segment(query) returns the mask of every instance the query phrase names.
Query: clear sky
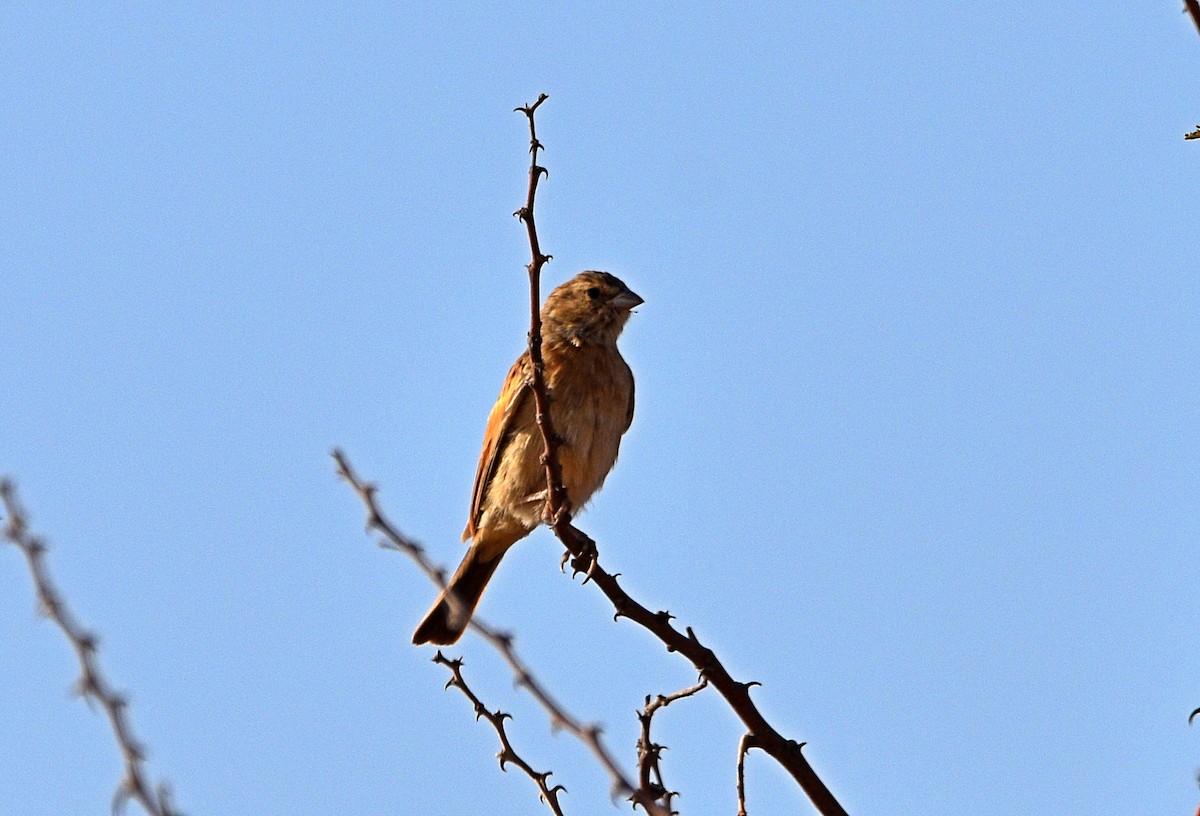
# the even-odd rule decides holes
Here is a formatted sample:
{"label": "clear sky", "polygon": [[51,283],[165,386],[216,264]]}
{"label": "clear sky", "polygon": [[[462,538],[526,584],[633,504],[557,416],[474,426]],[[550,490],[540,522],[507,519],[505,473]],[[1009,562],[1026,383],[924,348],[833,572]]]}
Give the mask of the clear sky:
{"label": "clear sky", "polygon": [[[496,740],[409,636],[434,593],[405,560],[372,544],[355,497],[335,479],[328,451],[341,445],[398,523],[445,563],[456,563],[485,416],[526,335],[528,244],[512,213],[524,198],[527,128],[513,107],[550,93],[538,120],[550,174],[538,204],[548,287],[587,267],[613,271],[646,299],[621,341],[638,380],[638,409],[615,472],[580,523],[635,597],[673,613],[719,653],[781,731],[794,738],[852,814],[1191,814],[1199,800],[1200,731],[1185,722],[1200,700],[1197,570],[1200,144],[1181,139],[1200,119],[1200,36],[1172,3],[533,4],[483,11],[443,3],[3,4],[0,20],[0,472],[16,477],[63,593],[101,640],[101,665],[131,700],[134,727],[188,815],[543,813],[527,778],[496,769]],[[694,672],[627,622],[615,623],[598,593],[558,573],[559,544],[542,530],[513,550],[482,605],[575,715],[604,724],[609,746],[631,767],[641,698],[691,684]],[[106,812],[121,767],[105,720],[69,695],[74,660],[58,632],[37,617],[23,561],[0,551],[0,813],[33,816]],[[661,712],[656,733],[683,814],[734,813],[737,722],[709,693]],[[514,712],[513,740],[529,761],[568,787],[568,813],[609,813],[606,780],[576,742],[549,729],[488,648],[472,636],[452,650],[488,705]],[[747,785],[751,816],[809,812],[801,792],[763,755],[751,755]]]}

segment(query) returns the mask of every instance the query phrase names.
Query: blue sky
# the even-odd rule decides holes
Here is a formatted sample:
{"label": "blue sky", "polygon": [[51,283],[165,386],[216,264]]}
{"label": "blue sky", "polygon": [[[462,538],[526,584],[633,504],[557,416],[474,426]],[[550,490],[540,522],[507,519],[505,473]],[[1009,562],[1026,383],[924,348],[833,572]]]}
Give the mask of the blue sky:
{"label": "blue sky", "polygon": [[[1200,119],[1200,39],[1177,3],[717,5],[635,7],[531,4],[493,11],[439,4],[123,4],[118,7],[16,2],[0,8],[0,471],[17,479],[37,529],[51,538],[51,570],[79,616],[101,634],[101,661],[114,684],[128,692],[154,777],[168,778],[185,813],[538,813],[529,780],[495,768],[495,737],[408,637],[434,593],[407,563],[370,542],[357,501],[334,477],[329,449],[341,445],[397,522],[445,563],[456,562],[484,419],[526,332],[525,233],[511,215],[524,198],[527,130],[513,107],[550,93],[538,121],[550,173],[537,205],[549,287],[586,267],[614,271],[646,299],[621,341],[638,381],[638,410],[615,472],[580,523],[634,596],[692,626],[740,679],[762,681],[754,697],[854,814],[1193,813],[1200,735],[1185,719],[1200,702],[1195,585],[1200,412],[1196,205],[1200,145],[1181,139]],[[690,685],[693,671],[626,622],[614,624],[598,592],[558,574],[559,544],[541,530],[512,551],[482,606],[577,717],[603,723],[611,750],[631,766],[641,698]],[[75,672],[66,643],[35,611],[24,565],[11,547],[0,554],[0,814],[103,813],[121,769],[105,721],[68,694]],[[737,722],[709,693],[662,711],[655,730],[683,814],[733,812]],[[549,728],[488,649],[472,637],[453,650],[486,703],[513,712],[512,737],[528,760],[568,787],[567,812],[605,812],[607,782],[578,744]],[[752,814],[807,812],[804,797],[764,755],[750,757],[747,800]]]}

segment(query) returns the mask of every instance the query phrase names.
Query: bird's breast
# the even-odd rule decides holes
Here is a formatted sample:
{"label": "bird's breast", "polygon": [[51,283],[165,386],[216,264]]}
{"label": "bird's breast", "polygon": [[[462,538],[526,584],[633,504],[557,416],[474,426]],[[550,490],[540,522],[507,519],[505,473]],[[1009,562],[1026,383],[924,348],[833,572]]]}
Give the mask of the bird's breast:
{"label": "bird's breast", "polygon": [[584,346],[563,350],[571,356],[563,365],[547,366],[558,375],[549,383],[551,396],[551,414],[556,431],[563,440],[559,455],[565,485],[572,503],[577,509],[586,503],[601,485],[617,459],[621,437],[625,431],[633,382],[629,369],[615,347],[594,347]]}

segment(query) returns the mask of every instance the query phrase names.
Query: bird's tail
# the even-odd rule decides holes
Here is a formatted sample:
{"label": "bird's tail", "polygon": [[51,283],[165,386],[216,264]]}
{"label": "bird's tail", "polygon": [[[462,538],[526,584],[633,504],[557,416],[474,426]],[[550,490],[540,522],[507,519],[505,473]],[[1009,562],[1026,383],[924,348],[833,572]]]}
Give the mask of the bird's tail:
{"label": "bird's tail", "polygon": [[481,555],[481,547],[472,545],[445,589],[415,631],[412,639],[414,644],[431,643],[441,645],[452,645],[462,636],[478,603],[506,548],[489,560],[485,560]]}

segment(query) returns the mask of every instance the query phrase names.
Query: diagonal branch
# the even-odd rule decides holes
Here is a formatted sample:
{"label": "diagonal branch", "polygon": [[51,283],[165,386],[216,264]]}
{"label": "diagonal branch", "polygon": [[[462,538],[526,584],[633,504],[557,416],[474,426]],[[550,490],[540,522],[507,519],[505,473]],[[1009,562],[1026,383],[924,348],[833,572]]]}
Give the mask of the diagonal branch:
{"label": "diagonal branch", "polygon": [[739,682],[732,677],[714,652],[703,644],[689,626],[682,634],[670,622],[672,616],[665,611],[653,612],[629,596],[618,583],[617,577],[600,566],[592,543],[566,521],[560,520],[553,527],[555,533],[573,555],[590,563],[587,572],[589,578],[605,595],[613,605],[616,617],[625,617],[650,631],[666,646],[667,651],[681,653],[707,679],[726,701],[756,740],[756,746],[776,760],[797,781],[822,816],[846,816],[846,812],[801,753],[802,744],[784,737],[767,721],[750,697],[749,690],[756,682]]}
{"label": "diagonal branch", "polygon": [[0,482],[0,495],[8,520],[4,532],[5,538],[24,553],[33,582],[40,610],[58,626],[74,649],[80,666],[80,676],[74,689],[85,701],[97,703],[107,716],[125,765],[125,777],[119,784],[113,799],[113,811],[119,811],[128,800],[136,801],[150,816],[179,816],[170,804],[170,792],[165,782],[153,787],[146,775],[144,767],[144,751],[134,735],[128,719],[126,698],[114,691],[100,671],[97,658],[97,637],[81,626],[51,580],[45,561],[46,544],[29,531],[27,516],[18,499],[14,484],[7,479]]}
{"label": "diagonal branch", "polygon": [[1200,2],[1197,0],[1184,0],[1185,11],[1192,19],[1197,28],[1200,32]]}
{"label": "diagonal branch", "polygon": [[540,363],[539,274],[547,256],[542,254],[537,236],[533,210],[537,181],[544,170],[537,165],[537,153],[541,146],[534,129],[534,112],[546,98],[544,94],[532,105],[516,109],[525,112],[530,124],[532,159],[526,205],[517,213],[526,224],[533,261],[528,265],[532,306],[529,339],[530,356],[534,361],[532,383],[545,449],[544,458],[547,476],[547,507],[545,515],[556,535],[574,558],[572,563],[576,571],[584,571],[592,582],[596,584],[614,606],[617,617],[625,617],[641,625],[659,638],[669,651],[683,654],[726,700],[754,737],[757,746],[775,759],[791,774],[823,816],[845,816],[846,812],[802,755],[800,743],[784,737],[767,721],[750,698],[749,689],[754,684],[734,681],[713,651],[704,646],[688,626],[685,636],[671,625],[669,613],[662,611],[653,613],[629,596],[618,584],[615,576],[600,568],[594,542],[571,524],[571,507],[562,484],[558,455],[559,440],[553,430],[548,409],[550,401]]}
{"label": "diagonal branch", "polygon": [[461,673],[463,663],[461,659],[446,659],[439,649],[432,661],[445,666],[451,671],[451,677],[445,687],[456,686],[473,705],[477,720],[482,717],[492,725],[501,743],[501,752],[497,755],[502,772],[506,770],[505,765],[510,762],[518,767],[535,782],[540,792],[540,798],[556,816],[564,816],[558,798],[559,791],[565,792],[566,788],[561,785],[549,786],[548,779],[552,772],[537,772],[522,758],[517,754],[508,737],[504,723],[511,716],[499,710],[491,712],[474,693],[467,684]]}
{"label": "diagonal branch", "polygon": [[[534,676],[526,664],[518,657],[512,644],[512,636],[489,626],[477,616],[472,616],[469,626],[499,652],[514,674],[516,685],[524,688],[547,712],[553,727],[567,731],[586,746],[609,775],[612,783],[614,799],[619,796],[633,797],[652,816],[671,816],[650,798],[641,794],[625,776],[601,740],[601,730],[597,724],[586,724],[570,715]],[[384,536],[385,547],[404,553],[417,562],[423,572],[441,587],[445,586],[444,570],[432,564],[424,555],[424,548],[402,533],[385,518],[375,499],[376,491],[374,486],[359,479],[341,450],[334,450],[333,456],[337,464],[337,474],[350,485],[365,506],[368,519],[367,528]]]}
{"label": "diagonal branch", "polygon": [[[1190,16],[1199,33],[1200,31],[1200,0],[1184,0],[1185,9],[1185,13]],[[1198,125],[1195,130],[1189,133],[1184,136],[1185,140],[1193,140],[1200,139],[1200,125]]]}

